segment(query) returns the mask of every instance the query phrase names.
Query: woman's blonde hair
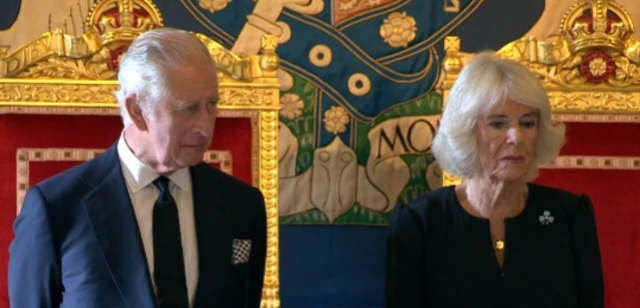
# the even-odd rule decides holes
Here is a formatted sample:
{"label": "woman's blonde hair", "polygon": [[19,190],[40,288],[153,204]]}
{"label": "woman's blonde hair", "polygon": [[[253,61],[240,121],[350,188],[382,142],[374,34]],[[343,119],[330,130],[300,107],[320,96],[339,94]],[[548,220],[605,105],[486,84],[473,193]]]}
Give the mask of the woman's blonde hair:
{"label": "woman's blonde hair", "polygon": [[462,70],[452,88],[445,106],[437,133],[433,141],[432,150],[441,168],[445,171],[457,177],[470,177],[480,172],[476,139],[476,123],[479,116],[483,113],[497,105],[502,104],[509,100],[529,106],[539,111],[539,132],[534,155],[534,163],[527,175],[526,181],[533,180],[537,175],[539,164],[551,162],[555,160],[565,140],[565,127],[560,123],[553,123],[548,95],[537,77],[524,66],[516,61],[501,58],[493,52],[483,52],[476,55]]}

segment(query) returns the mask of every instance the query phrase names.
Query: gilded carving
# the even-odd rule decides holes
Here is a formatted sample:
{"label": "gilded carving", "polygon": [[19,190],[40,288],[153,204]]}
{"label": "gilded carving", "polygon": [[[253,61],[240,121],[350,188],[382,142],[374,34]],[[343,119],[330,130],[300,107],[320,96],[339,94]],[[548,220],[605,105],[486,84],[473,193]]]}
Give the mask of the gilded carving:
{"label": "gilded carving", "polygon": [[111,70],[105,62],[80,59],[58,58],[50,58],[45,61],[39,62],[20,73],[17,77],[22,78],[67,79],[103,80],[115,78],[115,71]]}
{"label": "gilded carving", "polygon": [[[97,2],[91,10],[87,22],[88,32],[80,37],[73,37],[59,29],[42,34],[41,37],[7,55],[0,53],[0,77],[84,79],[93,80],[106,80],[115,79],[119,61],[126,49],[127,44],[141,33],[149,29],[163,26],[163,21],[154,3],[148,0],[104,0]],[[263,53],[255,59],[266,66],[257,72],[252,72],[253,60],[250,56],[239,57],[203,34],[193,33],[208,47],[218,69],[233,80],[249,81],[253,78],[270,77],[270,68],[279,67],[278,57],[274,53],[277,45],[277,38],[269,35],[265,36],[262,40]],[[259,73],[265,73],[262,77]]]}
{"label": "gilded carving", "polygon": [[524,38],[508,44],[499,51],[504,57],[518,60],[529,66],[532,71],[540,76],[546,87],[584,86],[605,83],[615,87],[640,86],[640,82],[629,75],[635,66],[639,63],[638,50],[640,43],[631,37],[634,31],[633,23],[627,11],[619,4],[612,1],[598,0],[576,2],[563,16],[560,28],[560,36],[550,41],[541,41],[534,37]]}
{"label": "gilded carving", "polygon": [[116,106],[114,101],[113,92],[119,87],[116,85],[90,83],[81,83],[75,84],[59,82],[43,83],[29,82],[25,80],[22,82],[4,82],[0,81],[0,105],[8,105],[15,104],[24,105],[31,102],[41,104],[65,104],[68,106],[82,106],[103,107],[106,105],[111,105]]}
{"label": "gilded carving", "polygon": [[605,113],[609,114],[622,113],[636,113],[640,114],[640,92],[603,92],[581,91],[562,92],[560,91],[553,91],[549,93],[552,108],[554,111],[566,113]]}
{"label": "gilded carving", "polygon": [[95,3],[89,13],[86,25],[88,31],[79,37],[72,36],[59,29],[44,33],[41,37],[7,55],[0,55],[0,77],[25,77],[91,79],[97,80],[114,79],[117,68],[117,64],[128,43],[141,33],[150,29],[163,26],[161,14],[151,0],[103,0]]}
{"label": "gilded carving", "polygon": [[[59,82],[35,83],[29,80],[24,79],[19,82],[12,81],[13,82],[0,82],[0,106],[17,105],[28,105],[31,101],[43,105],[59,105],[90,108],[118,107],[113,93],[120,87],[115,82],[104,83],[100,82],[66,83]],[[257,88],[236,86],[232,87],[221,83],[221,91],[219,109],[254,109],[258,108],[279,109],[279,101],[277,92],[272,88]]]}
{"label": "gilded carving", "polygon": [[628,86],[634,84],[640,84],[640,67],[635,63],[630,61],[630,59],[625,57],[619,57],[615,59],[615,74],[614,85],[619,87],[623,87]]}
{"label": "gilded carving", "polygon": [[640,114],[635,115],[631,114],[555,114],[551,116],[554,121],[567,122],[571,122],[608,123],[640,123]]}
{"label": "gilded carving", "polygon": [[119,110],[112,106],[99,108],[95,107],[88,108],[84,107],[74,107],[63,104],[58,106],[46,103],[41,106],[32,103],[20,104],[21,105],[16,104],[6,105],[0,105],[0,114],[30,114],[53,115],[119,115]]}
{"label": "gilded carving", "polygon": [[100,34],[103,44],[108,44],[112,42],[121,40],[130,41],[141,33],[151,29],[163,26],[163,19],[157,6],[150,0],[102,0],[96,2],[90,11],[86,23],[87,27]]}
{"label": "gilded carving", "polygon": [[275,102],[272,98],[273,90],[271,89],[240,88],[231,88],[223,91],[221,95],[219,105],[221,108],[226,107],[241,108],[269,105]]}
{"label": "gilded carving", "polygon": [[267,249],[268,252],[265,273],[265,286],[263,290],[263,307],[279,307],[279,279],[278,274],[279,262],[277,253],[279,236],[278,233],[278,161],[278,110],[264,111],[260,113],[260,167],[261,171],[259,189],[264,193],[267,210],[267,226],[268,230]]}
{"label": "gilded carving", "polygon": [[[634,93],[640,91],[640,42],[631,37],[634,31],[633,22],[624,7],[614,1],[600,0],[578,1],[564,14],[560,27],[560,35],[553,40],[541,41],[534,37],[523,38],[508,44],[497,52],[503,57],[520,61],[539,77],[545,88],[549,89],[554,113],[640,113],[638,106],[638,99]],[[439,85],[446,99],[448,92],[464,64],[472,58],[473,54],[461,52],[459,44],[459,38],[446,38],[446,56],[443,63],[443,77]]]}
{"label": "gilded carving", "polygon": [[262,51],[262,55],[258,59],[260,69],[261,70],[253,73],[256,74],[256,78],[259,75],[263,77],[272,78],[276,78],[276,73],[279,68],[280,64],[280,60],[275,51],[277,44],[277,37],[272,35],[264,35],[261,39]]}
{"label": "gilded carving", "polygon": [[242,58],[234,54],[215,41],[204,35],[199,33],[192,33],[206,45],[209,50],[211,55],[219,69],[226,73],[232,78],[239,80],[249,80],[252,76],[250,71],[251,63],[251,59],[247,57]]}
{"label": "gilded carving", "polygon": [[[97,36],[93,34],[86,35],[80,38],[71,37],[60,30],[44,33],[41,37],[5,56],[0,55],[0,77],[16,77],[28,70],[25,77],[46,77],[69,78],[88,78],[101,76],[107,65],[107,59],[105,59],[105,51],[101,53]],[[50,74],[45,70],[54,69],[59,72]],[[92,68],[98,71],[92,72]],[[99,62],[103,64],[102,69]]]}

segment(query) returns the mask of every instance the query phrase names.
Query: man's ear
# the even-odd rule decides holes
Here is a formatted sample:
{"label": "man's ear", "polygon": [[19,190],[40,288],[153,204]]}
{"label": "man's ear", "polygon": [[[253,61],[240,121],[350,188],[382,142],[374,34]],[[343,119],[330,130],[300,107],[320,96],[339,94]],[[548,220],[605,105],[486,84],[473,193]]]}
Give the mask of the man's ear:
{"label": "man's ear", "polygon": [[139,104],[138,99],[136,94],[129,94],[125,99],[125,106],[128,113],[131,119],[132,124],[136,126],[138,130],[143,131],[147,131],[147,120]]}

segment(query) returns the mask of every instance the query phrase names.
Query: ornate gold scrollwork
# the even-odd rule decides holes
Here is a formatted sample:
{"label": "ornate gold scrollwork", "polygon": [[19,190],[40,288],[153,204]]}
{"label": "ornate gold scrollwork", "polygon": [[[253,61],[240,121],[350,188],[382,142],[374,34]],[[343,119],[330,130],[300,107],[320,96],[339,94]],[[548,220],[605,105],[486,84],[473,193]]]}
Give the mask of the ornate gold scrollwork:
{"label": "ornate gold scrollwork", "polygon": [[118,89],[118,86],[95,82],[88,82],[68,83],[61,80],[54,81],[48,80],[44,82],[39,80],[29,82],[23,79],[11,80],[0,80],[0,105],[32,106],[36,105],[41,106],[93,107],[113,107],[114,103],[113,92]]}
{"label": "ornate gold scrollwork", "polygon": [[[519,61],[525,65],[540,78],[546,88],[566,91],[578,88],[602,91],[640,91],[640,43],[630,36],[634,31],[633,22],[625,9],[616,2],[604,0],[578,1],[565,14],[560,27],[560,35],[548,41],[540,41],[534,37],[522,38],[506,45],[498,51],[501,56]],[[460,52],[459,45],[446,49],[447,55],[444,60],[444,73],[447,77],[439,86],[446,92],[451,86],[461,68],[474,54]],[[633,110],[616,110],[616,112],[636,112]],[[576,110],[560,110],[556,112],[575,112]],[[455,37],[447,40],[456,41]]]}

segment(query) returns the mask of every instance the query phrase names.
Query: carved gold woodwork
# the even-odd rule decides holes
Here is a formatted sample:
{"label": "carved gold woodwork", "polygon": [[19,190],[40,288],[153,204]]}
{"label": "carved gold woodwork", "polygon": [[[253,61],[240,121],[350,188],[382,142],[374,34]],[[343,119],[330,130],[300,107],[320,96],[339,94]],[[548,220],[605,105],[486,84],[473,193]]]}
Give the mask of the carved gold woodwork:
{"label": "carved gold woodwork", "polygon": [[[568,9],[560,23],[559,35],[543,41],[535,37],[521,38],[502,47],[497,53],[502,57],[515,60],[523,64],[538,77],[548,92],[554,115],[639,116],[640,112],[640,42],[632,38],[634,31],[634,24],[624,7],[612,0],[580,0]],[[464,66],[475,54],[461,51],[459,37],[446,37],[445,42],[445,54],[442,75],[438,86],[443,96],[443,105],[445,106],[452,86]],[[444,172],[443,185],[455,185],[462,180]]]}
{"label": "carved gold woodwork", "polygon": [[[87,32],[77,38],[58,29],[44,33],[30,43],[9,54],[0,48],[0,113],[45,114],[103,114],[118,115],[118,106],[113,94],[119,87],[116,78],[119,61],[129,45],[137,36],[148,30],[164,26],[161,13],[151,0],[97,0],[86,19]],[[253,56],[238,56],[203,34],[192,33],[207,46],[217,66],[220,85],[220,116],[248,116],[255,120],[258,137],[253,155],[254,171],[254,184],[264,193],[267,213],[267,261],[264,280],[262,307],[280,307],[279,293],[278,204],[278,142],[277,137],[280,85],[276,75],[280,63],[276,53],[277,38],[268,34],[261,38],[261,54]]]}

